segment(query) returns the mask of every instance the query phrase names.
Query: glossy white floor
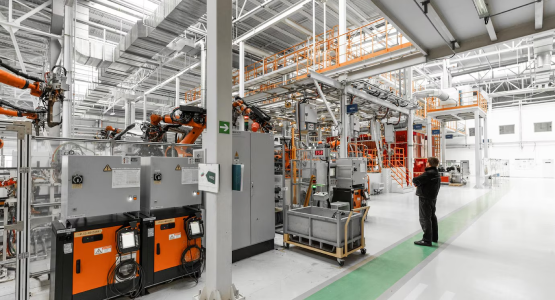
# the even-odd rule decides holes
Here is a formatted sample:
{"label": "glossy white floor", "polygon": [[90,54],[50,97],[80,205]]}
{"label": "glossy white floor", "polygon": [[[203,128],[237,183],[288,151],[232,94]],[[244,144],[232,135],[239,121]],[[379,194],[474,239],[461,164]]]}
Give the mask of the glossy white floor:
{"label": "glossy white floor", "polygon": [[[551,193],[554,180],[511,179],[511,193],[509,193],[463,232],[429,259],[420,265],[394,286],[392,292],[382,296],[397,299],[553,299],[555,288],[553,284],[555,264],[555,199]],[[276,236],[275,250],[233,264],[233,281],[242,294],[249,299],[301,299],[349,272],[358,265],[386,251],[420,230],[418,219],[418,202],[413,194],[388,194],[374,197],[370,203],[371,207],[366,225],[367,255],[363,256],[357,253],[348,258],[344,267],[340,269],[334,259],[293,247],[287,250],[281,247],[281,236]],[[442,187],[437,204],[438,219],[444,217],[487,192],[487,189],[476,190],[471,183],[465,187]],[[204,286],[202,277],[198,285],[186,280],[180,280],[150,289],[151,294],[140,299],[190,299]],[[44,289],[36,288],[33,299],[47,299]],[[0,299],[13,299],[13,295],[5,294]]]}

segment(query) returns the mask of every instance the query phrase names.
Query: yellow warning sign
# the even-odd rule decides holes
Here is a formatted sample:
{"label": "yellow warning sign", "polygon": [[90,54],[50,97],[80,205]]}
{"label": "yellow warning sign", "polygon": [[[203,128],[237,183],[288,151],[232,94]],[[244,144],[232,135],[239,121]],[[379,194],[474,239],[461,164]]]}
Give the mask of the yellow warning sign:
{"label": "yellow warning sign", "polygon": [[235,155],[235,159],[239,159],[239,155],[237,151],[236,151]]}
{"label": "yellow warning sign", "polygon": [[181,166],[178,164],[175,169],[177,171],[181,171]]}
{"label": "yellow warning sign", "polygon": [[108,165],[107,164],[103,170],[105,172],[111,172],[112,170],[112,168]]}

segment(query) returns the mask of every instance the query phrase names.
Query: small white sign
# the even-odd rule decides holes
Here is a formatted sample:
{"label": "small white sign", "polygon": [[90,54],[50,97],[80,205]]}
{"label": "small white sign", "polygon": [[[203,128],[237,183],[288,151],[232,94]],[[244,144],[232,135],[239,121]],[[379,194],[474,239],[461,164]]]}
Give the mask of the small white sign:
{"label": "small white sign", "polygon": [[73,247],[72,243],[65,243],[63,246],[63,250],[64,254],[68,254],[72,253]]}
{"label": "small white sign", "polygon": [[198,168],[182,168],[181,171],[181,184],[198,184]]}
{"label": "small white sign", "polygon": [[140,187],[140,168],[134,168],[130,169],[112,169],[112,188],[125,188]]}
{"label": "small white sign", "polygon": [[148,228],[147,231],[147,237],[154,237],[154,228]]}
{"label": "small white sign", "polygon": [[172,240],[181,238],[181,233],[176,233],[174,234],[170,234],[169,236],[169,240]]}
{"label": "small white sign", "polygon": [[112,248],[111,246],[104,246],[106,247],[95,248],[94,251],[94,255],[99,255],[111,252]]}
{"label": "small white sign", "polygon": [[198,179],[199,190],[208,192],[217,193],[219,192],[219,164],[199,164]]}

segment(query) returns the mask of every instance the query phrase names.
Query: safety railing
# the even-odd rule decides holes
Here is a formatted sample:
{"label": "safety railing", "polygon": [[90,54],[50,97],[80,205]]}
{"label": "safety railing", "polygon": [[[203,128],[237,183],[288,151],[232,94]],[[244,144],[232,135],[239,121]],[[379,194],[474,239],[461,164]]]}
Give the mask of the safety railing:
{"label": "safety railing", "polygon": [[488,100],[482,95],[481,91],[477,90],[479,91],[460,92],[457,101],[457,105],[455,106],[450,102],[444,103],[436,98],[432,98],[432,106],[428,108],[428,112],[438,111],[442,111],[456,109],[472,107],[478,107],[487,113],[488,107]]}
{"label": "safety railing", "polygon": [[[301,43],[272,55],[245,67],[245,82],[258,78],[264,77],[279,70],[284,70],[282,74],[271,80],[265,80],[252,87],[245,95],[253,94],[271,89],[297,81],[306,77],[309,71],[324,72],[369,59],[408,47],[413,46],[406,38],[384,19],[379,19],[340,35],[336,26],[326,32],[324,40],[324,34],[317,35],[315,43],[311,43],[312,39]],[[232,75],[232,85],[238,85],[240,79],[239,72],[237,69]],[[199,97],[198,93],[190,92],[195,97]],[[377,29],[381,23],[385,25]]]}

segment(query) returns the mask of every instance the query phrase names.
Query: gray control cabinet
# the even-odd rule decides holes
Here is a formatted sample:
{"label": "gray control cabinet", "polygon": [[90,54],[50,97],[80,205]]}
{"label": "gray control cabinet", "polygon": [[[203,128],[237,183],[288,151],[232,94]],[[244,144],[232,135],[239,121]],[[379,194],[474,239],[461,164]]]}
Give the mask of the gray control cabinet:
{"label": "gray control cabinet", "polygon": [[232,214],[233,212],[232,249],[236,250],[274,239],[275,232],[274,174],[273,157],[273,134],[257,133],[240,131],[233,133],[233,152],[234,164],[244,164],[243,187],[242,191],[233,191]]}
{"label": "gray control cabinet", "polygon": [[75,156],[62,156],[62,181],[61,216],[63,220],[106,215],[129,212],[138,212],[140,208],[140,174],[141,166],[140,157],[118,156]]}
{"label": "gray control cabinet", "polygon": [[367,177],[367,162],[365,158],[341,158],[336,160],[336,169],[337,187],[340,188],[350,189],[354,187],[352,186],[363,185],[366,181]]}
{"label": "gray control cabinet", "polygon": [[141,157],[141,185],[140,189],[141,195],[141,211],[147,214],[152,210],[167,208],[187,206],[201,204],[201,193],[198,193],[198,185],[197,181],[198,175],[198,165],[193,157]]}

